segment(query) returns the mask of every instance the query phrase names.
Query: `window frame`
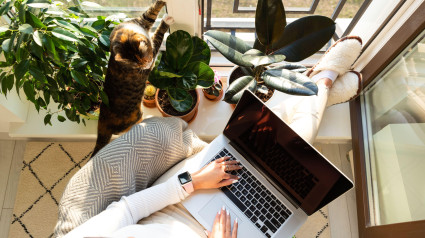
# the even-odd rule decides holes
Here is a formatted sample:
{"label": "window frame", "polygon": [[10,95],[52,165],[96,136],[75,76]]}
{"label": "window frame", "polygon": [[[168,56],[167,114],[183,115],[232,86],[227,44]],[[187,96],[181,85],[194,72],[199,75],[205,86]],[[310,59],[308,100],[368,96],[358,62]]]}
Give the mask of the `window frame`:
{"label": "window frame", "polygon": [[[364,139],[363,128],[362,120],[361,103],[361,97],[358,97],[350,103],[350,113],[352,140],[352,144],[354,155],[354,164],[356,192],[357,213],[358,221],[359,237],[418,237],[425,237],[425,220],[400,223],[376,226],[372,226],[370,219],[367,189],[366,168]],[[425,29],[425,2],[422,2],[412,14],[360,72],[363,74],[363,86],[364,88],[371,84],[378,75]]]}

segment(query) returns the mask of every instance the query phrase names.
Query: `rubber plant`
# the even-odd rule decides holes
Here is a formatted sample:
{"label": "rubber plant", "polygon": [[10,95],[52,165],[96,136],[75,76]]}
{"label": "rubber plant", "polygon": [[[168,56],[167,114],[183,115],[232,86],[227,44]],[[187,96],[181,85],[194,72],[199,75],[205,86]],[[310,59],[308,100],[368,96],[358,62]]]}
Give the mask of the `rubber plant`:
{"label": "rubber plant", "polygon": [[194,100],[189,92],[197,88],[209,88],[214,82],[214,71],[209,67],[209,63],[211,56],[211,52],[206,42],[195,36],[191,37],[189,33],[182,30],[178,30],[169,35],[166,41],[166,51],[162,52],[159,64],[155,66],[149,77],[149,82],[156,87],[166,91],[171,104],[174,109],[180,112],[186,112],[192,107]]}
{"label": "rubber plant", "polygon": [[207,31],[204,35],[207,40],[226,58],[233,63],[240,66],[245,75],[237,79],[230,84],[224,97],[224,101],[234,104],[238,102],[244,90],[247,89],[253,92],[259,91],[263,91],[268,88],[275,89],[288,94],[301,95],[316,95],[318,90],[316,85],[306,75],[300,74],[307,69],[303,66],[298,64],[286,63],[278,67],[271,68],[266,66],[284,61],[289,62],[298,62],[312,55],[322,48],[331,38],[335,31],[335,24],[333,20],[327,17],[321,16],[309,16],[298,19],[287,25],[285,11],[283,4],[281,0],[259,0],[257,4],[255,22],[256,39],[253,48],[241,39],[223,32],[214,30]]}
{"label": "rubber plant", "polygon": [[[0,41],[2,57],[0,61],[0,72],[1,92],[6,96],[14,87],[19,94],[22,87],[27,99],[32,102],[37,111],[43,110],[47,113],[44,119],[44,124],[51,124],[52,115],[57,115],[57,119],[62,122],[66,120],[65,116],[71,121],[86,123],[79,114],[86,115],[89,109],[101,100],[107,104],[108,100],[107,96],[103,91],[103,83],[109,56],[109,36],[116,22],[106,17],[98,17],[89,22],[85,20],[88,16],[78,7],[66,7],[60,1],[52,2],[48,0],[12,0],[10,1],[1,1],[0,16],[7,15],[10,20],[9,26],[0,27]],[[57,103],[57,107],[48,106],[53,102]]]}

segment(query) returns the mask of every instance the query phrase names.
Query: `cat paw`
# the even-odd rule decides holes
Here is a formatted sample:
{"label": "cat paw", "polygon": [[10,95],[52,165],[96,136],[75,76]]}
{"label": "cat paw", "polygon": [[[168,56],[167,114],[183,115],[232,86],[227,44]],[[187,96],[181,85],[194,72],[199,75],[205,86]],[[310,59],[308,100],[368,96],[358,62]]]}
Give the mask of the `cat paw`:
{"label": "cat paw", "polygon": [[175,22],[173,17],[172,16],[164,15],[163,20],[166,24],[171,25]]}

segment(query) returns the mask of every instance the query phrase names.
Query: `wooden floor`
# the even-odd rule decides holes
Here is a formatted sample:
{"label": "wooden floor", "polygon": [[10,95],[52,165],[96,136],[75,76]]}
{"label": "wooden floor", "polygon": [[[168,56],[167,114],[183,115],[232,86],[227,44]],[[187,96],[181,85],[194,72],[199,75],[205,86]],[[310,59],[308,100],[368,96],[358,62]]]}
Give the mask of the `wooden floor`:
{"label": "wooden floor", "polygon": [[[25,149],[26,141],[0,140],[0,217],[0,238],[8,238],[9,226],[13,211],[16,192]],[[355,197],[354,189],[329,204],[329,214],[331,234],[331,238],[358,238],[357,221]],[[336,166],[351,179],[353,180],[350,163],[347,159],[347,152],[352,149],[350,144],[315,144],[315,147],[324,155]]]}
{"label": "wooden floor", "polygon": [[7,238],[15,201],[20,172],[24,155],[26,141],[0,140],[0,238]]}

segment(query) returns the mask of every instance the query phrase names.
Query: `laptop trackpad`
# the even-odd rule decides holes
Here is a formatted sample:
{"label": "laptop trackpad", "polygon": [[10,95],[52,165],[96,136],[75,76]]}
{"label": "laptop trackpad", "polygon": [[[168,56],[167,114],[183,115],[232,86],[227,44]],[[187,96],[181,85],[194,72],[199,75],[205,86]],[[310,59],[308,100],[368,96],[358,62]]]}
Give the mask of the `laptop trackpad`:
{"label": "laptop trackpad", "polygon": [[243,221],[239,216],[237,216],[233,210],[229,208],[231,206],[227,205],[230,203],[227,201],[223,200],[221,195],[216,195],[199,211],[199,215],[209,224],[209,227],[212,227],[215,218],[219,210],[222,209],[223,205],[226,207],[226,213],[228,209],[230,214],[231,220],[231,225],[233,229],[233,224],[236,217],[238,218],[238,220],[239,228]]}

